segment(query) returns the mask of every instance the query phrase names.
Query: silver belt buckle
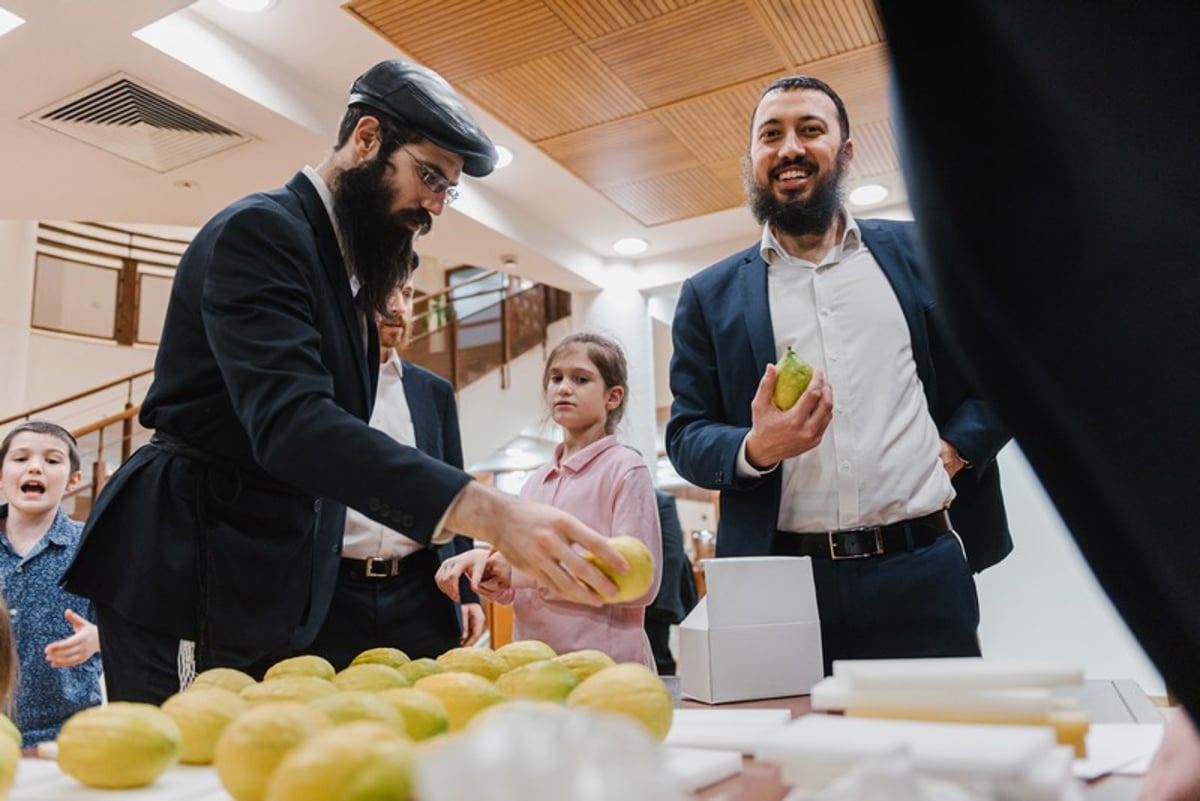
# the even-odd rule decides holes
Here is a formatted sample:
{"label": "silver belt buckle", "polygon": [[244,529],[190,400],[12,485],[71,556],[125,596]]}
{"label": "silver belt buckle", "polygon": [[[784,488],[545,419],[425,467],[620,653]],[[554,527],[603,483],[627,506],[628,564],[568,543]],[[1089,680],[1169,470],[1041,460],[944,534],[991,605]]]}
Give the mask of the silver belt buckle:
{"label": "silver belt buckle", "polygon": [[[368,577],[382,578],[394,575],[392,565],[394,560],[390,558],[374,557],[368,557],[366,560],[365,575]],[[382,572],[376,572],[376,565],[382,565]]]}
{"label": "silver belt buckle", "polygon": [[[837,531],[829,531],[827,534],[831,560],[859,559],[884,554],[884,547],[882,537],[882,527],[864,527],[860,528]],[[834,535],[867,533],[873,534],[874,540],[873,547],[858,553],[839,553]]]}

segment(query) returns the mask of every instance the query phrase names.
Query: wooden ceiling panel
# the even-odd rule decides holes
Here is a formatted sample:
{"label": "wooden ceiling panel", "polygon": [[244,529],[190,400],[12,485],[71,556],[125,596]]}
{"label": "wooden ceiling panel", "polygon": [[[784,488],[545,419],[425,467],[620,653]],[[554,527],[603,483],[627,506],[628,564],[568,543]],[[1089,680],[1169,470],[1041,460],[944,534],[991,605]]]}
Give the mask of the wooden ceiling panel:
{"label": "wooden ceiling panel", "polygon": [[799,66],[797,71],[819,78],[829,84],[842,98],[848,110],[852,133],[861,124],[888,118],[890,111],[888,103],[888,67],[886,46],[881,44]]}
{"label": "wooden ceiling panel", "polygon": [[731,208],[741,202],[740,193],[733,192],[706,168],[699,167],[692,169],[656,176],[639,181],[605,188],[603,193],[645,225],[650,226],[686,219]]}
{"label": "wooden ceiling panel", "polygon": [[787,66],[782,56],[773,45],[773,40],[741,0],[710,0],[657,17],[642,24],[592,41],[589,45],[629,87],[651,107],[674,102],[780,70]]}
{"label": "wooden ceiling panel", "polygon": [[899,162],[893,127],[890,120],[881,120],[861,125],[852,125],[854,145],[854,156],[851,173],[852,177],[867,177],[887,174],[899,170]]}
{"label": "wooden ceiling panel", "polygon": [[649,176],[672,173],[698,166],[697,161],[687,148],[653,117],[648,115],[609,123],[546,140],[538,143],[545,152],[583,180],[602,190]]}
{"label": "wooden ceiling panel", "polygon": [[543,0],[577,36],[586,41],[630,27],[669,12],[691,5],[701,0],[590,0],[584,3],[577,0]]}
{"label": "wooden ceiling panel", "polygon": [[416,60],[431,67],[454,85],[581,43],[578,38],[543,2],[526,0],[370,0],[352,0],[345,7]]}
{"label": "wooden ceiling panel", "polygon": [[694,153],[701,162],[710,162],[740,157],[747,151],[751,115],[763,89],[775,79],[787,73],[780,72],[750,81],[722,90],[712,92],[657,109],[653,115]]}
{"label": "wooden ceiling panel", "polygon": [[746,200],[743,175],[744,171],[744,156],[739,156],[735,158],[724,159],[707,165],[714,177],[721,182],[731,196],[736,196],[738,204],[745,204]]}
{"label": "wooden ceiling panel", "polygon": [[873,0],[747,0],[783,45],[789,64],[799,65],[883,42],[882,27],[875,12]]}
{"label": "wooden ceiling panel", "polygon": [[645,111],[647,107],[585,46],[570,48],[465,82],[463,89],[489,110],[503,110],[503,116],[520,135],[534,142]]}

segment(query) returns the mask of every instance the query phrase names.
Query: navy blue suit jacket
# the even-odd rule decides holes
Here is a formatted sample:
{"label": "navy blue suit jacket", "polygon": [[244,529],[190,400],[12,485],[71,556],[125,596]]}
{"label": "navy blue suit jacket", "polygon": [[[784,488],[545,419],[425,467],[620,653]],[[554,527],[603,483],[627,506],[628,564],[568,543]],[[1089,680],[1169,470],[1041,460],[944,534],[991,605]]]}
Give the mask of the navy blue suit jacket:
{"label": "navy blue suit jacket", "polygon": [[181,259],[173,285],[155,368],[155,379],[141,410],[141,424],[169,435],[192,453],[150,445],[139,450],[110,478],[88,520],[79,552],[63,581],[68,589],[109,607],[128,620],[161,634],[262,652],[305,646],[317,632],[333,594],[347,504],[426,543],[446,509],[470,477],[367,426],[379,368],[373,323],[365,337],[329,216],[309,178],[298,173],[284,188],[248,196],[221,211],[201,229]]}
{"label": "navy blue suit jacket", "polygon": [[[721,491],[717,549],[718,556],[765,555],[771,553],[781,495],[781,471],[776,470],[757,480],[738,479],[735,466],[740,445],[751,427],[751,403],[767,364],[777,361],[768,299],[767,268],[757,244],[690,277],[683,285],[674,318],[670,383],[674,399],[666,433],[667,454],[680,475],[698,486]],[[931,414],[943,438],[952,443],[974,468],[961,471],[953,482],[958,495],[950,511],[955,528],[963,539],[971,567],[977,572],[1001,560],[1012,549],[995,457],[1009,437],[987,405],[975,396],[955,363],[935,312],[936,302],[920,272],[912,223],[877,220],[858,220],[864,242],[885,273],[901,305],[912,339],[912,350]]]}
{"label": "navy blue suit jacket", "polygon": [[[456,399],[452,385],[439,375],[405,360],[403,364],[403,386],[414,429],[416,447],[423,452],[457,468],[463,468],[462,445]],[[459,535],[437,548],[439,563],[457,554],[472,549],[472,539]],[[479,597],[470,586],[469,580],[465,575],[460,583],[460,597],[462,603],[479,603]]]}

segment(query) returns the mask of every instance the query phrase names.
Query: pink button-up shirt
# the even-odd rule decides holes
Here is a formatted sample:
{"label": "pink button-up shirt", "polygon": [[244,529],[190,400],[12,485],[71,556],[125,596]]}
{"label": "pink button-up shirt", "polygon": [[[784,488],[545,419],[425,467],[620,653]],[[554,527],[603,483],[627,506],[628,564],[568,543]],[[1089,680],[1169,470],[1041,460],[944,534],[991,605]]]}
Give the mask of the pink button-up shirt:
{"label": "pink button-up shirt", "polygon": [[618,662],[639,662],[654,670],[653,656],[643,626],[645,608],[656,597],[661,578],[662,560],[661,532],[653,483],[647,466],[635,451],[619,444],[614,436],[607,436],[560,462],[563,446],[559,445],[553,461],[541,468],[525,482],[521,497],[548,504],[568,512],[598,532],[611,537],[626,533],[645,542],[654,558],[654,579],[651,587],[643,597],[624,604],[609,604],[596,608],[556,600],[540,588],[518,587],[514,600],[514,638],[542,640],[561,654],[572,650],[589,649],[602,650]]}

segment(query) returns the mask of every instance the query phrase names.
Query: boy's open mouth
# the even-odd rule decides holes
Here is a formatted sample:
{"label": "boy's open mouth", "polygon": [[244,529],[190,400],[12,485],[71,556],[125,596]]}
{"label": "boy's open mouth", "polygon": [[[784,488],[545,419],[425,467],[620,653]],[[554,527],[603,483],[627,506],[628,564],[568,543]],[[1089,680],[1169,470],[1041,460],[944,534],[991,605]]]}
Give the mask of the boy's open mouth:
{"label": "boy's open mouth", "polygon": [[21,484],[20,487],[21,492],[25,494],[42,494],[45,492],[45,488],[42,483],[34,481],[28,481]]}

